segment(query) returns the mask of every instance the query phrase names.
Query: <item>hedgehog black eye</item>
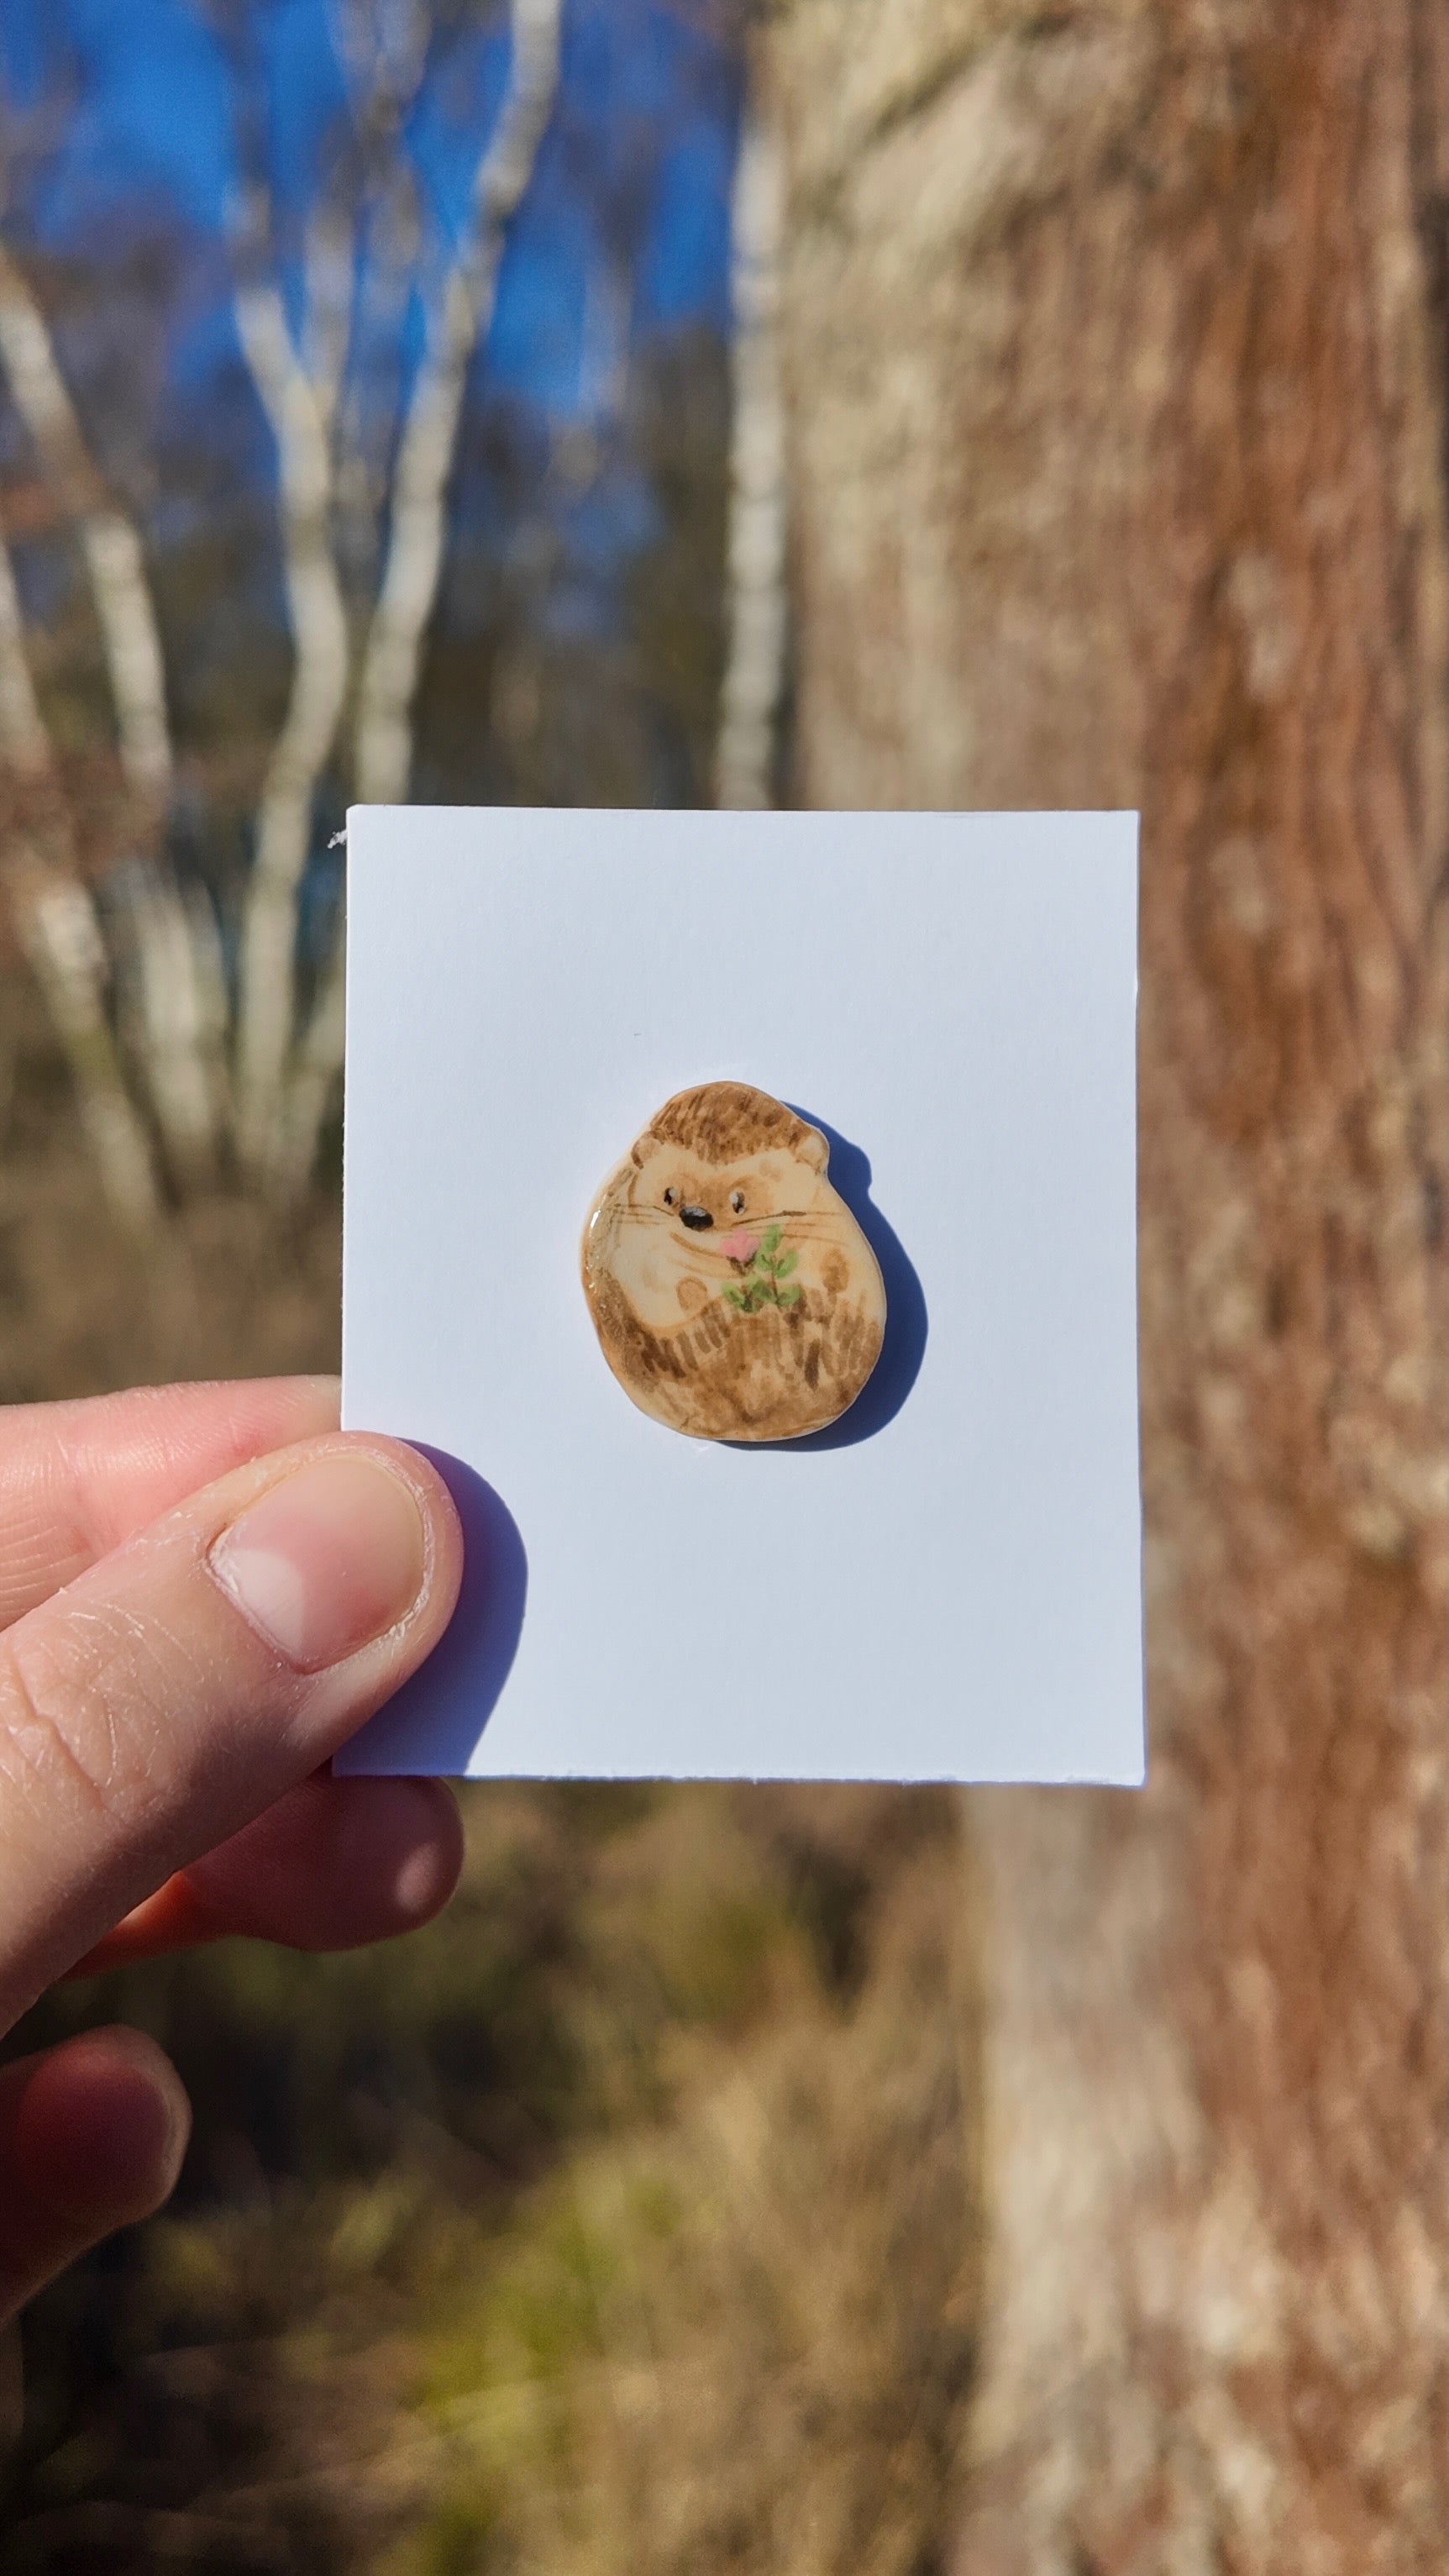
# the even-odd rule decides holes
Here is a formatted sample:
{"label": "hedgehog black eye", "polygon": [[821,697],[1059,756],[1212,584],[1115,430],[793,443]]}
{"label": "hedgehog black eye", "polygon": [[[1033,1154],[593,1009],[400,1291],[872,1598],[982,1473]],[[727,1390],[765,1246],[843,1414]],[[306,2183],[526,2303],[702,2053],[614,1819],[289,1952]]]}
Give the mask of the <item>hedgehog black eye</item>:
{"label": "hedgehog black eye", "polygon": [[731,1193],[729,1203],[732,1211],[737,1215],[742,1213],[745,1205],[744,1194],[738,1189]]}
{"label": "hedgehog black eye", "polygon": [[672,1186],[666,1188],[663,1194],[663,1202],[666,1206],[671,1208],[675,1205],[679,1192]]}

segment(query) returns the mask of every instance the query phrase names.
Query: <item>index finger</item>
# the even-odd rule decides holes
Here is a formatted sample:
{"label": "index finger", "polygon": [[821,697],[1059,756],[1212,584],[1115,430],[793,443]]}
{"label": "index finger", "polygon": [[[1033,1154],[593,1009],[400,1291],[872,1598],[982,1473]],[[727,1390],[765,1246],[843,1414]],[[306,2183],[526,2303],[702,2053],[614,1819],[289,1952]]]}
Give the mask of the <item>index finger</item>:
{"label": "index finger", "polygon": [[251,1460],[338,1426],[338,1383],[335,1377],[315,1376],[149,1387],[97,1398],[11,1407],[0,1414],[0,1628],[5,1628],[193,1492]]}

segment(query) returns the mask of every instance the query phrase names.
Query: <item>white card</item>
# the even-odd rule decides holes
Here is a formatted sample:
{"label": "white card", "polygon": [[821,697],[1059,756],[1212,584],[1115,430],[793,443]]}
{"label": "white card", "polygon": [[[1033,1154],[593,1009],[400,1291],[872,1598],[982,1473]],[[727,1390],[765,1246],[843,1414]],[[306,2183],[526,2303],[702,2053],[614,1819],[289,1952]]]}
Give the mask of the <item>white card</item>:
{"label": "white card", "polygon": [[[420,1442],[439,1456],[462,1507],[470,1557],[460,1613],[428,1664],[337,1758],[343,1772],[1141,1783],[1143,1763],[1135,1210],[1136,817],[1124,814],[936,815],[357,808],[350,814],[343,1420]],[[638,1411],[605,1365],[580,1282],[580,1231],[598,1188],[668,1097],[717,1078],[757,1085],[828,1131],[833,1178],[874,1242],[890,1301],[884,1355],[855,1408],[814,1440],[753,1448],[685,1438]]]}

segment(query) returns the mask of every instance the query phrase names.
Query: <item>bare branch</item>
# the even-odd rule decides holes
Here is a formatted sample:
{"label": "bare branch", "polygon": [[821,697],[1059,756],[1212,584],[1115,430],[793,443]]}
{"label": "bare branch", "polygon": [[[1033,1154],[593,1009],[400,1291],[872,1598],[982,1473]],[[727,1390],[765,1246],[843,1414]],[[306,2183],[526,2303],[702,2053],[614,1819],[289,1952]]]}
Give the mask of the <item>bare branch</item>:
{"label": "bare branch", "polygon": [[728,643],[716,761],[716,802],[724,808],[758,809],[772,805],[776,728],[783,689],[786,634],[786,457],[778,340],[779,275],[783,236],[783,175],[778,144],[766,122],[749,112],[741,135],[732,201],[734,339],[732,346],[733,411],[727,568]]}
{"label": "bare branch", "polygon": [[294,345],[278,290],[255,283],[240,289],[234,302],[239,339],[277,446],[287,592],[295,655],[290,707],[269,764],[262,796],[243,942],[238,1069],[239,1144],[245,1161],[259,1168],[269,1155],[268,1136],[282,1082],[293,1024],[297,897],[310,846],[312,811],[317,782],[334,742],[347,690],[348,627],[328,529],[332,471],[325,421],[310,377]]}
{"label": "bare branch", "polygon": [[106,495],[88,453],[73,405],[54,356],[48,328],[21,270],[0,245],[0,356],[17,406],[61,501],[77,520],[97,614],[115,708],[121,759],[130,786],[151,803],[160,803],[169,785],[172,762],[163,657],[139,539],[127,516]]}
{"label": "bare branch", "polygon": [[306,307],[301,356],[312,385],[322,426],[330,433],[347,359],[356,269],[356,256],[353,226],[338,206],[325,204],[317,210],[308,226],[305,261]]}
{"label": "bare branch", "polygon": [[331,0],[328,12],[333,32],[333,43],[353,105],[354,117],[364,137],[390,138],[418,89],[425,70],[431,31],[431,13],[424,0]]}
{"label": "bare branch", "polygon": [[512,64],[503,106],[474,178],[470,232],[448,271],[405,419],[394,480],[390,536],[380,593],[368,637],[360,686],[357,737],[358,794],[364,802],[397,802],[406,797],[412,762],[413,715],[424,636],[435,602],[442,563],[446,490],[456,443],[469,358],[491,315],[507,226],[527,187],[558,83],[559,0],[512,0]]}
{"label": "bare branch", "polygon": [[357,613],[369,616],[375,604],[380,528],[392,446],[392,404],[385,399],[379,352],[387,351],[386,368],[397,368],[404,321],[414,281],[420,236],[416,184],[405,158],[391,161],[380,197],[367,228],[366,254],[360,263],[349,374],[335,434],[337,465],[336,514],[338,556],[344,579],[358,592]]}

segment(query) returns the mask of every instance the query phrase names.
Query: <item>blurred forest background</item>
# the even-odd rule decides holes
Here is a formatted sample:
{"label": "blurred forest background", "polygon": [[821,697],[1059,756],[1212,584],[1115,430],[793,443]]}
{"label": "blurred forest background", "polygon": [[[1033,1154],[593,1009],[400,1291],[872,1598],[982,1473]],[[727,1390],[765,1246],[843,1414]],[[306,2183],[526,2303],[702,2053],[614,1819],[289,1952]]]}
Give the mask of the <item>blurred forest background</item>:
{"label": "blurred forest background", "polygon": [[0,46],[0,1391],[11,1402],[165,1376],[332,1366],[337,1348],[340,822],[350,795],[563,804],[1141,805],[1143,1446],[1153,1778],[1145,1794],[475,1788],[464,1890],[442,1922],[400,1949],[319,1962],[240,1944],[57,1992],[14,2045],[121,2016],[165,2043],[198,2108],[176,2203],[46,2293],[27,2322],[27,2422],[5,2472],[6,2569],[851,2576],[1425,2576],[1444,2560],[1444,1124],[1446,23],[1433,0],[772,0],[196,0],[5,0]]}
{"label": "blurred forest background", "polygon": [[[10,1403],[164,1377],[336,1366],[341,1103],[326,1092],[306,1179],[245,1134],[245,999],[260,866],[291,896],[301,1064],[334,953],[343,859],[331,839],[356,788],[448,801],[687,805],[712,799],[729,649],[725,569],[731,450],[731,210],[744,79],[738,22],[703,0],[570,0],[554,72],[547,9],[514,10],[538,99],[498,206],[480,205],[479,162],[520,100],[509,15],[481,0],[145,0],[115,8],[19,0],[0,25],[0,524],[16,607],[0,691],[8,830],[0,1062],[0,1396]],[[196,2105],[195,2142],[171,2212],[105,2250],[39,2302],[26,2323],[27,2419],[3,2497],[6,2569],[296,2571],[914,2566],[939,2538],[971,2342],[957,1817],[944,1794],[469,1789],[467,1879],[445,1920],[400,1948],[324,1962],[236,1946],[58,1992],[13,2044],[98,2019],[140,2023],[172,2052]],[[369,781],[360,701],[408,413],[430,364],[446,395],[446,295],[467,284],[458,424],[442,464],[447,532],[412,705],[409,778]],[[289,800],[303,833],[278,872]],[[165,675],[145,667],[149,614]]]}

